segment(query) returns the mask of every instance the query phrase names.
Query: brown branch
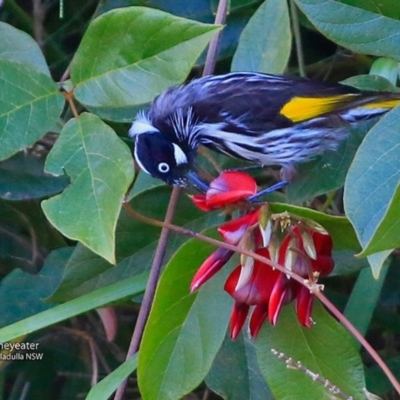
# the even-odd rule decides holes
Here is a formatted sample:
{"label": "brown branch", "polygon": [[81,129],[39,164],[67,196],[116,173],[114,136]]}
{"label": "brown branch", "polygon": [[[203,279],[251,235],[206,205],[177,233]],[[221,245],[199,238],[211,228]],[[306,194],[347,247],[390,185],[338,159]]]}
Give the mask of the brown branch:
{"label": "brown branch", "polygon": [[400,383],[390,370],[384,361],[379,355],[376,351],[366,340],[358,330],[352,324],[331,302],[321,291],[318,290],[313,293],[324,305],[341,323],[359,342],[376,362],[382,370],[386,376],[392,384],[399,395],[400,393]]}
{"label": "brown branch", "polygon": [[[170,227],[173,226],[172,219],[175,212],[180,191],[179,187],[174,187],[172,192],[165,219],[161,226],[162,230],[160,238],[153,261],[148,282],[136,325],[132,337],[126,360],[130,358],[138,351],[143,333],[150,311],[158,281],[159,276],[170,232]],[[214,68],[216,57],[219,35],[217,35],[211,43],[207,55],[203,75],[211,73]],[[227,0],[220,0],[216,17],[215,24],[219,24],[226,19],[227,5]],[[117,389],[114,400],[122,400],[128,380],[124,380]]]}
{"label": "brown branch", "polygon": [[79,118],[79,114],[76,108],[74,100],[74,95],[73,91],[69,91],[71,92],[63,92],[64,97],[68,103],[73,115],[75,118]]}
{"label": "brown branch", "polygon": [[[210,75],[214,70],[216,62],[218,48],[218,44],[220,39],[221,32],[218,32],[213,38],[210,43],[208,51],[203,72],[203,76]],[[228,0],[220,0],[219,2],[214,24],[220,25],[224,24],[226,19],[228,8]]]}
{"label": "brown branch", "polygon": [[44,22],[46,14],[46,5],[40,0],[33,0],[32,4],[33,10],[32,12],[33,16],[33,35],[36,41],[43,52],[44,40],[44,33],[45,35],[44,26]]}
{"label": "brown branch", "polygon": [[305,286],[310,287],[309,282],[303,278],[279,264],[250,250],[212,238],[185,228],[163,221],[153,219],[136,212],[126,201],[123,205],[125,210],[130,216],[143,222],[149,224],[163,228],[167,228],[170,230],[180,234],[204,241],[215,246],[236,252],[250,257],[284,273]]}

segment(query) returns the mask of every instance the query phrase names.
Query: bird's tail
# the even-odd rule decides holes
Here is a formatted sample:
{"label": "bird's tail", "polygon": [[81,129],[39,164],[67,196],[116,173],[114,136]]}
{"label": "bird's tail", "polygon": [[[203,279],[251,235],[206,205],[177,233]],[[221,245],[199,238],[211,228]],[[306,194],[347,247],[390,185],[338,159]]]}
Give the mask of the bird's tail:
{"label": "bird's tail", "polygon": [[308,97],[296,96],[286,103],[279,113],[295,123],[299,123],[307,121],[314,118],[325,117],[334,114],[339,115],[345,120],[352,122],[362,119],[367,119],[384,113],[400,104],[400,93],[384,92],[358,92],[352,93],[340,94],[332,96]]}

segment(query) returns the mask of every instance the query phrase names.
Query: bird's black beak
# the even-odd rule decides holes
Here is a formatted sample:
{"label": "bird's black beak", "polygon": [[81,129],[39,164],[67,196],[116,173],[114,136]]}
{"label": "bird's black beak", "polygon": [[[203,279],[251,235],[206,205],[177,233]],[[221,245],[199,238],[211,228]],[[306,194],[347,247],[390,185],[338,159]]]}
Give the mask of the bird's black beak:
{"label": "bird's black beak", "polygon": [[205,182],[193,171],[190,171],[187,173],[187,177],[190,184],[203,193],[206,193],[210,186]]}

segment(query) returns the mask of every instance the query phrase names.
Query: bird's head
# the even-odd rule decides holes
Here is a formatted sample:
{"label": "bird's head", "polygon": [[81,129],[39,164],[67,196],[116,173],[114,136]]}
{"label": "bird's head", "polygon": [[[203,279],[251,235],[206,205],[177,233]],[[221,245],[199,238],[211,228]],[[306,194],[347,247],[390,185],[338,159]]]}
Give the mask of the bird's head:
{"label": "bird's head", "polygon": [[137,162],[142,170],[154,177],[162,180],[171,185],[186,186],[187,182],[187,175],[190,169],[189,157],[182,149],[179,145],[170,141],[159,132],[150,132],[137,135],[135,139],[135,146],[134,155]]}
{"label": "bird's head", "polygon": [[132,125],[129,132],[130,136],[135,138],[135,145],[134,154],[136,161],[142,170],[154,177],[160,179],[169,184],[180,186],[187,186],[187,176],[190,170],[193,158],[189,151],[185,149],[183,145],[170,140],[166,135],[161,132],[146,119],[143,114],[139,114],[137,118]]}

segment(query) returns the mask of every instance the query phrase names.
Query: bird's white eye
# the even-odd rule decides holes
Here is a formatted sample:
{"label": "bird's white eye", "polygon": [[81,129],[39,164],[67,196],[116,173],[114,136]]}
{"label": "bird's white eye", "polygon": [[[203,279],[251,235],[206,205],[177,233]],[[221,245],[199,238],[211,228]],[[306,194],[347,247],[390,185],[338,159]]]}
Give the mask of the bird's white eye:
{"label": "bird's white eye", "polygon": [[158,164],[158,171],[161,173],[168,173],[170,169],[170,167],[167,163],[163,162],[162,162]]}

